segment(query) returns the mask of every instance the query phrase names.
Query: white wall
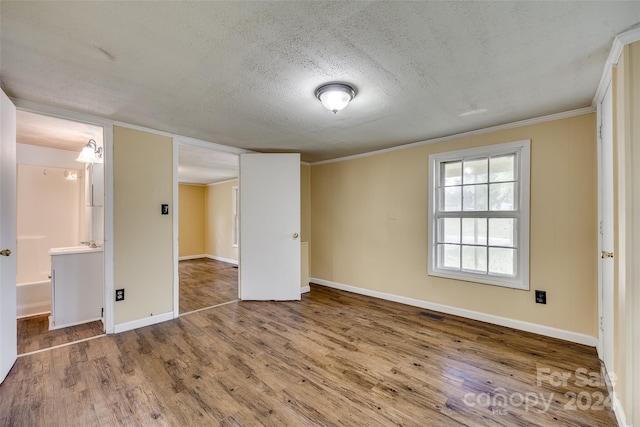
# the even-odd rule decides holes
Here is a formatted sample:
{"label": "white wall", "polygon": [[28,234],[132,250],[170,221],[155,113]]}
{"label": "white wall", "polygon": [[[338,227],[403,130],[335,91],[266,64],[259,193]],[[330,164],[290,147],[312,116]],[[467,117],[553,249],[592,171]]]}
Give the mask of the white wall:
{"label": "white wall", "polygon": [[16,162],[19,164],[25,164],[37,166],[43,166],[64,168],[71,169],[83,169],[83,164],[75,161],[78,152],[55,149],[18,143],[16,146]]}
{"label": "white wall", "polygon": [[74,246],[80,243],[80,204],[81,180],[65,180],[65,173],[74,172],[79,175],[79,170],[18,164],[17,169],[17,283],[33,282],[45,280],[50,270],[49,248],[54,247]]}
{"label": "white wall", "polygon": [[[90,239],[92,225],[96,227],[103,227],[102,219],[92,221],[92,217],[98,216],[102,218],[103,212],[92,212],[95,208],[85,208],[84,191],[84,165],[75,161],[78,152],[68,151],[23,144],[16,144],[17,180],[17,214],[18,218],[17,251],[17,313],[19,317],[30,316],[50,311],[51,297],[50,281],[47,277],[51,271],[49,251],[51,247],[73,246]],[[74,181],[65,180],[64,172],[75,172],[78,180]]]}

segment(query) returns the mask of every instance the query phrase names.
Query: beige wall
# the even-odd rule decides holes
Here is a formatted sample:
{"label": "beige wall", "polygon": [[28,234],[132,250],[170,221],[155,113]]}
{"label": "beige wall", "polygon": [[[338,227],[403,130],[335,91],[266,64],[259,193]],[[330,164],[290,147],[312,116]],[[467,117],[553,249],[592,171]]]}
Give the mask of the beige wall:
{"label": "beige wall", "polygon": [[[131,129],[114,126],[113,160],[114,190],[114,289],[125,289],[125,301],[115,302],[115,325],[173,311],[173,221],[174,209],[172,205],[173,191],[173,157],[172,138],[157,135]],[[169,215],[161,215],[161,204],[169,204]]]}
{"label": "beige wall", "polygon": [[301,230],[300,234],[301,240],[301,287],[305,288],[309,286],[310,264],[309,254],[311,230],[311,166],[302,164],[301,169],[300,185],[301,191],[300,197],[301,207]]}
{"label": "beige wall", "polygon": [[212,185],[206,187],[205,206],[205,249],[207,254],[232,260],[238,261],[238,247],[233,247],[233,234],[232,236],[233,224],[232,187],[238,185],[238,179],[223,183]]}
{"label": "beige wall", "polygon": [[201,185],[179,184],[179,257],[205,254],[205,205],[206,187]]}
{"label": "beige wall", "polygon": [[[362,288],[595,336],[597,332],[597,264],[594,259],[597,248],[597,173],[595,113],[581,116],[391,152],[373,156],[311,167],[311,276],[317,278]],[[513,141],[531,138],[531,162],[530,291],[525,291],[427,276],[427,214],[428,156],[432,153]],[[547,290],[547,305],[534,304],[534,289]]]}
{"label": "beige wall", "polygon": [[615,217],[614,228],[615,237],[614,246],[614,367],[607,367],[609,372],[615,374],[614,391],[619,400],[628,425],[640,425],[640,286],[636,266],[640,265],[640,219],[636,206],[640,206],[640,175],[634,170],[640,163],[640,122],[637,118],[640,110],[640,41],[624,48],[622,55],[617,65],[613,70],[614,142],[615,173],[614,212]]}
{"label": "beige wall", "polygon": [[300,183],[301,193],[300,197],[301,205],[301,233],[300,231],[301,242],[309,242],[311,233],[311,190],[310,185],[311,167],[308,165],[301,165],[301,174]]}

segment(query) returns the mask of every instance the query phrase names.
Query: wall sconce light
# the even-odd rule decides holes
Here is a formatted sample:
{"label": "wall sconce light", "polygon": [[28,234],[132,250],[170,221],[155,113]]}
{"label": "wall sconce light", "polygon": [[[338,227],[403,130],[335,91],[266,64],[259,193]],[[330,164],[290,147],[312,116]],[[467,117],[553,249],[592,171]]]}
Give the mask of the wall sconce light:
{"label": "wall sconce light", "polygon": [[345,108],[356,95],[356,90],[353,86],[343,83],[336,83],[327,83],[317,88],[315,94],[325,108],[333,112],[334,114]]}
{"label": "wall sconce light", "polygon": [[93,163],[100,162],[103,156],[103,151],[102,147],[97,147],[97,144],[95,140],[91,139],[82,149],[78,156],[75,160],[79,162],[86,163]]}

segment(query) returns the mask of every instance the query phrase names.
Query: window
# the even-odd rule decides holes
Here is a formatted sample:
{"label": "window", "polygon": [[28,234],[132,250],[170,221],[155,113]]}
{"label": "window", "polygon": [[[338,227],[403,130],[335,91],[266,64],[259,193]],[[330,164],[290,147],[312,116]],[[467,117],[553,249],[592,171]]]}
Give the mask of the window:
{"label": "window", "polygon": [[529,290],[529,184],[530,140],[509,143],[436,154],[429,156],[429,199],[431,203],[429,213],[429,275]]}

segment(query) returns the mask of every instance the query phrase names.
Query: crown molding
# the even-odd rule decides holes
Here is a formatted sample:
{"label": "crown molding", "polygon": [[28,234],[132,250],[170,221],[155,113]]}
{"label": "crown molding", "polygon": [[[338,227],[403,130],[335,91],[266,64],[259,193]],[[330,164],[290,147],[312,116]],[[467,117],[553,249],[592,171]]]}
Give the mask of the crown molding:
{"label": "crown molding", "polygon": [[375,151],[344,157],[316,162],[312,162],[311,166],[326,164],[356,159],[412,148],[473,136],[526,126],[578,116],[595,112],[597,110],[592,106],[578,109],[514,122],[446,136],[417,142]]}
{"label": "crown molding", "polygon": [[190,186],[205,187],[209,185],[210,184],[197,183],[193,182],[184,182],[178,181],[178,184],[181,185],[186,186]]}
{"label": "crown molding", "polygon": [[248,153],[252,153],[253,151],[189,137],[120,121],[108,119],[104,117],[96,116],[62,108],[16,98],[9,98],[19,110],[86,123],[107,126],[112,125],[141,131],[149,133],[172,138],[179,144],[195,146],[219,151],[237,154]]}
{"label": "crown molding", "polygon": [[23,100],[18,98],[10,98],[18,110],[54,117],[70,120],[78,122],[105,126],[109,126],[115,123],[111,120],[106,118],[78,112],[35,102]]}
{"label": "crown molding", "polygon": [[[254,153],[254,151],[244,149],[225,145],[213,142],[206,141],[189,137],[167,133],[164,133],[168,136],[172,136],[177,143],[183,145],[187,145],[214,150],[217,151],[226,152],[235,154]],[[157,133],[159,132],[149,129],[145,132]],[[145,128],[137,127],[141,130],[145,130]],[[132,127],[130,124],[128,127]]]}
{"label": "crown molding", "polygon": [[217,182],[206,184],[203,185],[209,187],[213,186],[231,183],[232,182],[237,181],[240,179],[238,178],[234,178],[226,180]]}
{"label": "crown molding", "polygon": [[622,53],[624,46],[640,40],[640,27],[639,27],[620,34],[615,37],[607,59],[604,65],[604,69],[592,100],[592,107],[596,108],[597,104],[603,99],[606,90],[612,79],[612,68],[616,66]]}

